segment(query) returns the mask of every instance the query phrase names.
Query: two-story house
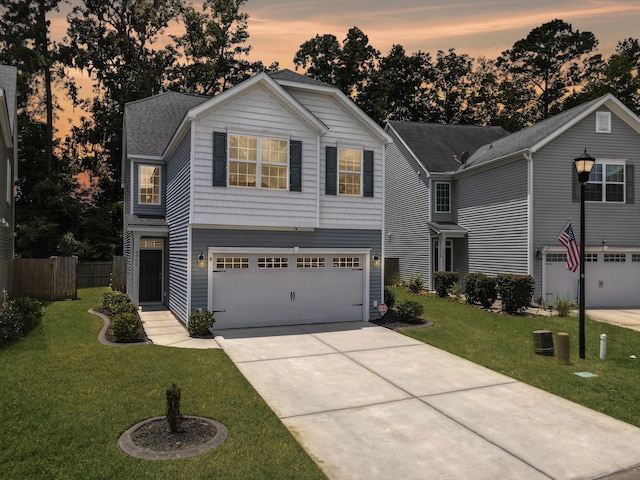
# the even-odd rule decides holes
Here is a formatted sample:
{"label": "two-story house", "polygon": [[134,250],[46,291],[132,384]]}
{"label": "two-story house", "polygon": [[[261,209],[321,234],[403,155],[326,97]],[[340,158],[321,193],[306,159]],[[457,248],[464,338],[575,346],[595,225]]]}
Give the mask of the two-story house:
{"label": "two-story house", "polygon": [[[415,272],[422,272],[429,283],[435,270],[456,270],[463,279],[467,272],[530,274],[537,284],[534,301],[540,298],[550,304],[557,295],[576,299],[578,286],[578,273],[566,269],[566,250],[557,239],[569,220],[576,234],[580,231],[580,191],[573,160],[586,151],[597,160],[586,188],[586,303],[588,307],[609,306],[638,306],[640,301],[640,207],[635,202],[635,166],[640,163],[640,119],[612,95],[606,95],[508,136],[498,132],[498,137],[462,151],[458,142],[450,142],[437,156],[450,162],[436,175],[420,169],[419,159],[423,148],[429,148],[429,140],[420,137],[435,135],[429,126],[416,126],[420,131],[413,136],[406,135],[401,125],[390,124],[387,129],[395,139],[387,154],[386,217],[386,256],[398,258],[400,274],[406,279]],[[418,201],[417,196],[424,199],[415,206],[410,226],[390,213],[399,206]],[[403,250],[400,246],[409,240],[413,248]],[[449,240],[444,253],[435,249]],[[440,212],[450,215],[439,222]],[[424,258],[416,261],[417,250]],[[425,184],[424,178],[434,178]],[[454,127],[462,131],[468,127]]]}
{"label": "two-story house", "polygon": [[382,300],[383,283],[382,274],[385,147],[392,139],[338,89],[287,70],[268,74],[263,72],[212,98],[170,92],[127,104],[125,109],[124,128],[123,185],[125,193],[124,252],[127,259],[127,289],[137,306],[164,304],[184,323],[196,308],[215,311],[217,329],[254,326],[363,320],[378,316],[377,306]]}
{"label": "two-story house", "polygon": [[17,67],[0,65],[0,201],[0,292],[12,294],[13,261],[15,251],[14,247],[15,215],[14,187],[17,176],[18,157],[17,134]]}

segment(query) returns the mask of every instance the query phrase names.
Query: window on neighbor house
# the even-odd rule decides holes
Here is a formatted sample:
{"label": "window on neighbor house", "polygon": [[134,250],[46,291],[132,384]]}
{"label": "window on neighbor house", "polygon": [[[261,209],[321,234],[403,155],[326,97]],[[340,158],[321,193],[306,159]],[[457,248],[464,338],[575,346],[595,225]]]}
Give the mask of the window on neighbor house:
{"label": "window on neighbor house", "polygon": [[259,184],[260,188],[285,190],[289,188],[288,168],[289,144],[287,140],[242,135],[229,134],[229,186],[256,188]]}
{"label": "window on neighbor house", "polygon": [[450,213],[450,195],[451,187],[450,183],[440,182],[436,182],[435,187],[436,212],[441,213]]}
{"label": "window on neighbor house", "polygon": [[338,191],[340,195],[362,196],[362,150],[343,148],[338,148]]}
{"label": "window on neighbor house", "polygon": [[147,205],[160,205],[161,201],[160,186],[161,188],[161,171],[159,166],[140,165],[139,170],[139,203]]}
{"label": "window on neighbor house", "polygon": [[625,163],[599,162],[594,165],[585,189],[585,200],[595,202],[612,202],[625,203]]}

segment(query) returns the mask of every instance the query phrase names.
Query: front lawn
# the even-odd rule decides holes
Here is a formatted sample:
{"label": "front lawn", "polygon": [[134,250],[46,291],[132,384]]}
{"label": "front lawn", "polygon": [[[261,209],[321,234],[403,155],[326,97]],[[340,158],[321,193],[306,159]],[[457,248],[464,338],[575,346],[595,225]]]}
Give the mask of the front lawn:
{"label": "front lawn", "polygon": [[[0,350],[0,479],[176,479],[180,478],[199,479],[300,479],[325,478],[320,470],[221,350],[192,350],[149,345],[114,347],[101,345],[97,339],[103,322],[86,311],[101,304],[101,296],[106,288],[80,290],[76,301],[53,302],[47,305],[45,319],[25,338]],[[118,437],[128,428],[146,418],[164,415],[166,406],[165,391],[175,382],[182,390],[182,414],[210,417],[223,423],[230,433],[227,441],[218,448],[194,457],[177,460],[150,461],[127,456],[118,448]]]}
{"label": "front lawn", "polygon": [[[435,297],[419,296],[400,288],[394,288],[398,302],[409,299],[419,301],[424,307],[423,318],[434,322],[434,327],[402,331],[408,336],[442,349],[504,374],[634,425],[640,427],[640,410],[637,405],[640,394],[640,332],[586,319],[585,325],[586,343],[586,360],[578,357],[578,317],[512,316],[489,312],[476,307]],[[532,331],[546,329],[553,332],[554,344],[557,353],[556,332],[568,332],[570,336],[570,366],[560,365],[555,357],[535,355]],[[599,360],[600,336],[603,332],[608,336],[607,359],[603,361]],[[580,378],[574,372],[590,372],[596,374],[597,378]]]}

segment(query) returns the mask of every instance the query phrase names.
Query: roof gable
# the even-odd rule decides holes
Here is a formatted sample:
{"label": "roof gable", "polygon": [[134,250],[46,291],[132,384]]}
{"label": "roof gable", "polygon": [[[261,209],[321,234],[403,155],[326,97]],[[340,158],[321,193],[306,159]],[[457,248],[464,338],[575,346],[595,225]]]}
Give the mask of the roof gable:
{"label": "roof gable", "polygon": [[388,125],[420,164],[429,172],[451,172],[457,170],[468,156],[472,154],[481,146],[508,135],[508,132],[501,127],[489,127],[469,125],[453,125],[433,123],[405,122],[390,121]]}
{"label": "roof gable", "polygon": [[604,96],[568,110],[550,118],[480,148],[473,154],[462,168],[468,168],[524,152],[535,153],[550,142],[570,129],[586,117],[604,106],[608,108],[638,133],[640,133],[640,119],[612,94],[608,94]]}

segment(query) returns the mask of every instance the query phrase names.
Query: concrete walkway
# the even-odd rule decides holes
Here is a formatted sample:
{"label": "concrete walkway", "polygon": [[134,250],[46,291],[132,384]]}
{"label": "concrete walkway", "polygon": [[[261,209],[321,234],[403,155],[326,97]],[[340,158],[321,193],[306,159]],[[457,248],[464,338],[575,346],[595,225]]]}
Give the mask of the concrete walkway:
{"label": "concrete walkway", "polygon": [[[198,341],[199,348],[213,348],[220,345],[249,381],[327,475],[331,479],[536,479],[593,479],[628,480],[640,478],[640,429],[547,393],[385,328],[362,322],[335,324],[229,330],[217,332],[216,340]],[[188,346],[188,336],[182,339],[156,316],[143,314],[145,329],[154,343],[176,346]]]}
{"label": "concrete walkway", "polygon": [[586,315],[594,320],[609,323],[618,326],[638,331],[640,331],[640,309],[626,308],[620,308],[618,309],[590,309],[585,311]]}

